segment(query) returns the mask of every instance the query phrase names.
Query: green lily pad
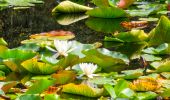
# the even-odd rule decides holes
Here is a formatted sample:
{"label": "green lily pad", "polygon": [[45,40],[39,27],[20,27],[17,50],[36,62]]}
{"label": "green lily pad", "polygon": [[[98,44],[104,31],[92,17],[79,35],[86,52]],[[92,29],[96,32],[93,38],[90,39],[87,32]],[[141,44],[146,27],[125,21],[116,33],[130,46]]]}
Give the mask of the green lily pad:
{"label": "green lily pad", "polygon": [[93,17],[108,18],[114,18],[127,17],[128,15],[127,14],[123,9],[115,7],[102,7],[100,8],[95,8],[92,10],[86,12],[86,14]]}
{"label": "green lily pad", "polygon": [[[122,32],[114,34],[114,37],[111,37],[113,38],[112,41],[119,42],[123,42],[121,41],[126,42],[139,42],[146,41],[148,39],[148,35],[142,30],[132,30],[128,32]],[[111,38],[106,38],[105,37],[105,41],[111,41]]]}
{"label": "green lily pad", "polygon": [[59,66],[50,64],[49,63],[39,62],[36,58],[32,58],[32,59],[27,60],[21,63],[22,66],[28,71],[35,74],[51,74],[55,72],[57,69],[58,71]]}
{"label": "green lily pad", "polygon": [[154,54],[158,54],[156,55],[161,54],[169,54],[170,52],[170,48],[168,43],[164,43],[155,48],[151,47],[147,48],[141,51],[145,52],[143,53]]}
{"label": "green lily pad", "polygon": [[70,1],[64,1],[62,2],[58,5],[51,11],[54,13],[56,12],[61,13],[78,13],[85,12],[92,9],[92,8],[78,4]]}
{"label": "green lily pad", "polygon": [[148,91],[150,92],[141,92],[137,93],[134,99],[137,100],[152,100],[157,98],[155,97],[159,96],[154,92]]}
{"label": "green lily pad", "polygon": [[65,85],[64,84],[62,92],[74,94],[81,95],[89,97],[101,97],[99,96],[103,95],[104,90],[103,89],[95,88],[92,87],[85,84],[76,84],[70,83]]}
{"label": "green lily pad", "polygon": [[156,27],[156,28],[153,29],[149,34],[149,43],[148,41],[149,45],[160,45],[164,43],[170,43],[170,38],[169,40],[170,36],[170,21],[167,17],[163,16],[161,16],[161,17]]}
{"label": "green lily pad", "polygon": [[109,4],[108,0],[92,0],[92,1],[96,6],[101,7],[108,7],[109,5]]}
{"label": "green lily pad", "polygon": [[99,32],[110,33],[114,33],[114,32],[123,30],[123,29],[120,24],[121,22],[127,20],[126,18],[122,18],[112,19],[96,18],[91,17],[87,19],[86,24],[88,27],[94,30]]}

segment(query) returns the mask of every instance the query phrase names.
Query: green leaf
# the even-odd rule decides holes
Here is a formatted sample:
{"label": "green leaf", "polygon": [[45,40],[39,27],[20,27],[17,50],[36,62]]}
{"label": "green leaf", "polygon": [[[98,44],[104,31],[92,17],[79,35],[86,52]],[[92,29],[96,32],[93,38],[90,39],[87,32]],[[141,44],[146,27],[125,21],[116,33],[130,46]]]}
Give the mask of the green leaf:
{"label": "green leaf", "polygon": [[114,89],[113,86],[109,84],[105,84],[104,87],[111,96],[113,100],[114,99],[117,97]]}
{"label": "green leaf", "polygon": [[167,89],[160,95],[165,98],[170,97],[170,89]]}
{"label": "green leaf", "polygon": [[92,87],[85,84],[78,84],[78,85],[71,83],[64,85],[63,88],[62,92],[68,93],[81,95],[89,97],[101,97],[99,96],[103,95],[103,91],[105,91],[103,89],[95,88]]}
{"label": "green leaf", "polygon": [[110,6],[115,7],[116,7],[119,2],[121,1],[119,0],[108,0]]}
{"label": "green leaf", "polygon": [[92,0],[92,1],[96,6],[101,7],[108,7],[109,5],[109,4],[108,0]]}
{"label": "green leaf", "polygon": [[170,72],[170,61],[168,60],[162,62],[161,63],[156,69],[157,72]]}
{"label": "green leaf", "polygon": [[48,94],[44,96],[44,100],[61,100],[59,95],[55,94]]}
{"label": "green leaf", "polygon": [[125,80],[119,80],[115,86],[114,89],[117,96],[119,96],[124,89],[129,88],[129,83]]}
{"label": "green leaf", "polygon": [[48,63],[40,62],[35,58],[33,58],[28,60],[27,60],[21,63],[22,66],[28,71],[35,74],[51,74],[55,72],[55,71],[59,69],[60,66],[54,65]]}
{"label": "green leaf", "polygon": [[62,71],[57,72],[59,73],[53,74],[52,73],[52,78],[56,79],[56,84],[65,84],[73,81],[76,77],[76,73],[72,71],[69,71],[66,70]]}
{"label": "green leaf", "polygon": [[167,79],[170,79],[170,72],[165,72],[161,73],[161,75]]}
{"label": "green leaf", "polygon": [[92,10],[86,12],[86,14],[93,17],[108,18],[114,18],[127,17],[127,13],[122,9],[114,7],[103,7],[99,8],[95,8]]}
{"label": "green leaf", "polygon": [[143,75],[143,69],[138,69],[134,70],[129,70],[121,71],[123,74],[123,78],[126,79],[136,79],[141,76]]}
{"label": "green leaf", "polygon": [[76,13],[85,12],[92,9],[92,8],[86,6],[80,5],[70,1],[64,1],[62,2],[58,5],[51,11],[54,13],[56,12],[61,13]]}
{"label": "green leaf", "polygon": [[55,18],[57,22],[61,25],[69,25],[84,19],[88,18],[88,15],[82,14],[58,14],[60,15],[55,15],[56,18]]}
{"label": "green leaf", "polygon": [[52,80],[48,79],[42,79],[40,80],[39,80],[32,85],[26,92],[26,94],[37,94],[41,93],[46,90],[49,86],[52,86],[55,82],[57,80],[50,79]]}
{"label": "green leaf", "polygon": [[27,94],[23,94],[25,95],[21,95],[18,99],[15,100],[42,100],[40,96],[40,95]]}
{"label": "green leaf", "polygon": [[137,93],[134,100],[151,100],[156,99],[157,95],[155,92],[147,91],[149,92],[143,92]]}
{"label": "green leaf", "polygon": [[165,43],[170,43],[170,38],[169,40],[170,36],[170,22],[168,18],[164,16],[161,16],[161,17],[156,27],[156,28],[153,29],[149,34],[149,45],[159,45]]}
{"label": "green leaf", "polygon": [[3,52],[0,52],[0,57],[4,59],[9,59],[10,58],[17,59],[21,61],[23,61],[31,58],[35,56],[36,54],[37,53],[29,50],[12,49],[6,49],[8,50],[4,50]]}
{"label": "green leaf", "polygon": [[154,54],[169,54],[170,52],[170,47],[168,43],[164,43],[155,48],[151,47],[147,48],[141,51],[145,52],[143,53]]}
{"label": "green leaf", "polygon": [[163,58],[152,55],[147,54],[144,54],[140,56],[142,57],[147,61],[158,61],[163,60],[161,59]]}
{"label": "green leaf", "polygon": [[94,77],[94,78],[87,80],[91,83],[93,83],[98,85],[102,85],[107,84],[114,85],[116,83],[114,79],[110,78],[102,77]]}
{"label": "green leaf", "polygon": [[[114,55],[105,55],[105,53],[99,52],[101,51],[94,49],[90,49],[92,50],[87,50],[82,52],[87,56],[79,60],[82,62],[89,62],[94,63],[101,67],[104,71],[110,72],[113,71],[119,71],[125,69],[126,65],[126,62],[121,59],[114,56]],[[115,57],[113,58],[112,56],[113,56]],[[107,64],[106,62],[107,60]]]}
{"label": "green leaf", "polygon": [[123,30],[123,29],[120,24],[121,22],[127,20],[126,18],[122,18],[112,19],[96,18],[91,17],[87,19],[86,24],[88,27],[94,30],[99,32],[110,33],[114,33],[114,32]]}
{"label": "green leaf", "polygon": [[0,45],[4,45],[4,46],[8,45],[6,41],[2,38],[0,38]]}
{"label": "green leaf", "polygon": [[4,65],[0,65],[0,71],[6,72],[4,73],[7,74],[11,72],[11,71],[8,67]]}

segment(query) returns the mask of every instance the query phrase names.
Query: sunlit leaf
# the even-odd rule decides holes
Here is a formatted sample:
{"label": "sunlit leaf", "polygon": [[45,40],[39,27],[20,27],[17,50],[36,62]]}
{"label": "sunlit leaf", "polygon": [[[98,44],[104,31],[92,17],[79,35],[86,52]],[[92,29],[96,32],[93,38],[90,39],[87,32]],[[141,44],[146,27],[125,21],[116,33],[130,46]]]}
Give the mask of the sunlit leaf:
{"label": "sunlit leaf", "polygon": [[149,44],[152,45],[159,45],[165,43],[170,43],[170,38],[169,40],[170,36],[170,33],[169,35],[170,31],[170,22],[168,18],[164,16],[162,16],[159,21],[156,27],[157,28],[154,28],[149,34],[149,39],[150,37],[149,42]]}
{"label": "sunlit leaf", "polygon": [[127,13],[123,10],[119,8],[115,7],[102,7],[100,8],[95,8],[92,10],[86,12],[86,14],[93,17],[108,18],[114,18],[127,17]]}
{"label": "sunlit leaf", "polygon": [[170,89],[166,89],[161,95],[163,97],[170,97]]}
{"label": "sunlit leaf", "polygon": [[23,94],[25,95],[18,96],[20,97],[15,100],[42,100],[40,96],[41,95],[29,94]]}
{"label": "sunlit leaf", "polygon": [[86,6],[80,5],[76,3],[69,1],[64,1],[60,3],[58,3],[60,4],[56,6],[52,11],[53,13],[57,12],[62,13],[76,13],[85,12],[92,9],[92,8]]}
{"label": "sunlit leaf", "polygon": [[61,25],[69,25],[73,23],[77,22],[84,19],[88,18],[88,15],[82,14],[61,14],[54,16],[57,18],[55,18],[57,22]]}
{"label": "sunlit leaf", "polygon": [[64,85],[63,88],[62,92],[64,92],[68,93],[81,95],[89,97],[98,97],[102,95],[103,93],[103,89],[95,88],[89,86],[85,84],[78,84],[78,85],[71,83]]}
{"label": "sunlit leaf", "polygon": [[122,42],[139,42],[146,41],[148,39],[148,35],[142,30],[132,30],[128,32],[122,32],[114,34],[114,37],[112,37],[113,38],[112,41],[110,36],[110,40],[109,38],[105,38],[105,41],[109,41]]}
{"label": "sunlit leaf", "polygon": [[52,80],[48,79],[43,79],[36,81],[26,92],[26,94],[35,94],[42,93],[44,91],[50,86],[54,85],[55,81],[56,80],[50,79]]}
{"label": "sunlit leaf", "polygon": [[148,91],[150,92],[140,92],[136,94],[135,99],[136,100],[152,100],[156,98],[157,96],[158,95],[154,92]]}
{"label": "sunlit leaf", "polygon": [[14,81],[15,82],[8,82],[3,85],[1,89],[5,92],[3,93],[6,93],[12,88],[17,85],[18,82]]}
{"label": "sunlit leaf", "polygon": [[113,99],[115,99],[117,97],[114,89],[112,85],[108,84],[105,84],[104,87],[110,95],[112,98]]}
{"label": "sunlit leaf", "polygon": [[58,71],[58,67],[60,66],[49,64],[50,63],[39,62],[36,58],[32,58],[32,59],[27,60],[21,63],[22,66],[27,70],[32,73],[37,74],[51,74],[55,72],[57,69]]}
{"label": "sunlit leaf", "polygon": [[128,79],[136,79],[141,76],[143,75],[143,69],[137,69],[135,70],[130,70],[120,71],[123,73],[123,77],[121,78]]}
{"label": "sunlit leaf", "polygon": [[155,91],[159,89],[160,87],[160,85],[155,79],[151,78],[143,78],[135,80],[134,79],[133,83],[130,84],[130,88],[136,91]]}
{"label": "sunlit leaf", "polygon": [[161,59],[163,58],[152,55],[147,54],[144,54],[140,56],[142,57],[147,61],[158,61],[163,60]]}
{"label": "sunlit leaf", "polygon": [[52,78],[56,79],[56,84],[65,84],[73,81],[76,77],[76,76],[75,72],[71,71],[67,71],[65,70],[63,71],[59,71],[58,73],[54,74],[52,74]]}
{"label": "sunlit leaf", "polygon": [[155,67],[157,72],[170,72],[170,61],[168,60],[164,60],[166,61],[163,61],[157,64],[156,67]]}
{"label": "sunlit leaf", "polygon": [[44,100],[61,100],[59,95],[55,94],[48,94],[44,96]]}
{"label": "sunlit leaf", "polygon": [[[99,51],[95,49],[90,49],[92,50],[87,50],[82,52],[87,56],[83,58],[82,57],[81,62],[89,62],[97,64],[99,66],[104,70],[108,72],[114,71],[118,71],[123,70],[126,66],[126,62],[121,59],[118,57],[118,58],[113,55],[108,55]],[[106,62],[107,60],[107,64]]]}
{"label": "sunlit leaf", "polygon": [[4,46],[8,45],[6,41],[2,38],[0,38],[0,45],[4,45]]}
{"label": "sunlit leaf", "polygon": [[133,28],[138,29],[146,28],[148,26],[148,22],[146,21],[133,21],[129,22],[125,21],[120,23],[122,24],[121,25],[125,28],[130,30],[131,29],[135,29]]}

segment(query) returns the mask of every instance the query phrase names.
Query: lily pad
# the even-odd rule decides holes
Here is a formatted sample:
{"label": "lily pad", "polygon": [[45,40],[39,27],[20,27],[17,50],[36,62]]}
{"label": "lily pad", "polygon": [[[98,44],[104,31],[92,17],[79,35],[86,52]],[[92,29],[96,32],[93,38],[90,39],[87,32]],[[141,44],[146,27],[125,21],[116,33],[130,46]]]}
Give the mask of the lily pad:
{"label": "lily pad", "polygon": [[85,84],[78,84],[70,83],[65,85],[64,84],[62,92],[68,93],[81,95],[89,97],[101,97],[99,96],[103,95],[104,90],[103,89],[95,88],[92,87]]}
{"label": "lily pad", "polygon": [[64,1],[62,2],[58,5],[52,10],[53,13],[57,12],[58,13],[78,13],[85,12],[92,9],[92,8],[78,4],[70,1]]}
{"label": "lily pad", "polygon": [[47,63],[39,62],[38,59],[34,58],[27,60],[21,63],[22,66],[28,71],[35,74],[51,74],[55,72],[57,69],[58,71],[59,66],[54,65]]}
{"label": "lily pad", "polygon": [[127,17],[128,15],[127,14],[123,9],[115,7],[102,7],[100,8],[95,8],[92,10],[86,12],[86,14],[93,17],[108,18],[114,18]]}
{"label": "lily pad", "polygon": [[124,32],[116,33],[115,32],[114,37],[110,38],[112,37],[109,38],[107,37],[106,36],[105,41],[109,41],[122,42],[139,42],[146,41],[148,39],[148,35],[142,30],[132,30],[128,32]]}
{"label": "lily pad", "polygon": [[121,22],[127,20],[126,18],[122,18],[112,19],[96,18],[91,17],[87,19],[86,24],[88,27],[94,30],[99,32],[110,33],[114,33],[114,32],[123,30],[123,29],[120,24]]}
{"label": "lily pad", "polygon": [[161,17],[156,27],[156,28],[153,29],[149,34],[149,45],[160,45],[164,43],[170,43],[170,38],[169,40],[170,36],[170,21],[167,17],[163,16],[161,16]]}

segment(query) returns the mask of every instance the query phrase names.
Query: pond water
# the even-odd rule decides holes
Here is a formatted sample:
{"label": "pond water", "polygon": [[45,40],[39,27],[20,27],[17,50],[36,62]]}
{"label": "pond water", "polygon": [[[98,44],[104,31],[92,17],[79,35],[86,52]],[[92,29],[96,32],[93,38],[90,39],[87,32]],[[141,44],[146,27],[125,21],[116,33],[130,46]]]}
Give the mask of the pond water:
{"label": "pond water", "polygon": [[[120,27],[114,27],[116,23],[116,25],[121,24],[121,20],[120,21],[116,19],[109,19],[91,18],[87,18],[87,16],[81,14],[79,15],[72,15],[52,16],[51,11],[54,7],[58,4],[56,0],[46,0],[44,4],[37,5],[28,9],[21,9],[15,10],[11,8],[0,11],[0,35],[9,43],[9,47],[15,47],[20,45],[20,41],[24,40],[30,37],[29,36],[29,35],[37,33],[46,32],[54,30],[62,30],[74,32],[76,36],[75,39],[83,43],[87,43],[102,42],[103,39],[105,35],[111,35],[107,33],[109,32],[112,33],[118,30],[125,31],[127,30]],[[60,25],[63,24],[67,24],[70,22],[65,23],[64,20],[68,20],[73,19],[79,19],[84,18],[84,20],[81,20],[77,22],[67,25]],[[148,27],[144,28],[145,31],[148,32],[154,27],[155,27],[155,23],[149,23]],[[136,20],[139,18],[130,18],[128,19],[121,19],[123,20]]]}
{"label": "pond water", "polygon": [[[8,43],[8,47],[13,48],[21,45],[21,41],[28,39],[31,34],[34,34],[56,30],[61,30],[73,32],[75,35],[75,40],[76,40],[82,43],[89,43],[102,42],[104,47],[109,49],[110,50],[117,51],[127,55],[130,58],[138,52],[145,48],[146,44],[126,43],[115,43],[115,44],[107,42],[107,43],[103,41],[104,37],[106,36],[110,36],[114,33],[122,31],[129,31],[130,29],[125,28],[121,26],[122,22],[125,21],[129,22],[132,21],[138,21],[139,17],[124,18],[116,19],[107,19],[88,17],[87,15],[79,14],[73,15],[69,14],[69,15],[65,14],[59,15],[52,15],[51,10],[58,4],[59,0],[45,0],[45,4],[39,4],[34,7],[32,7],[28,9],[14,9],[10,8],[3,10],[0,11],[0,36],[4,38],[7,42]],[[134,59],[130,61],[130,63],[127,68],[125,68],[122,70],[131,69],[135,69],[143,67],[147,67],[145,66],[140,66],[146,62],[140,62],[141,60],[140,58],[136,59],[134,57]],[[63,98],[67,98],[67,97],[76,99],[85,100],[96,100],[96,98],[86,98],[82,96],[73,95],[69,94],[62,94],[61,97]],[[15,81],[23,79],[24,75],[12,72],[7,76],[11,78],[9,80],[8,77],[5,81],[11,80]],[[148,22],[148,24],[146,27],[142,28],[146,33],[150,32],[157,24],[157,20],[153,22]],[[161,16],[153,15],[149,17],[153,17],[158,18]],[[120,72],[122,69],[117,68],[115,71]],[[85,3],[85,5],[90,5],[88,4],[90,3]],[[92,7],[93,5],[90,4]],[[21,87],[23,86],[18,86]]]}

